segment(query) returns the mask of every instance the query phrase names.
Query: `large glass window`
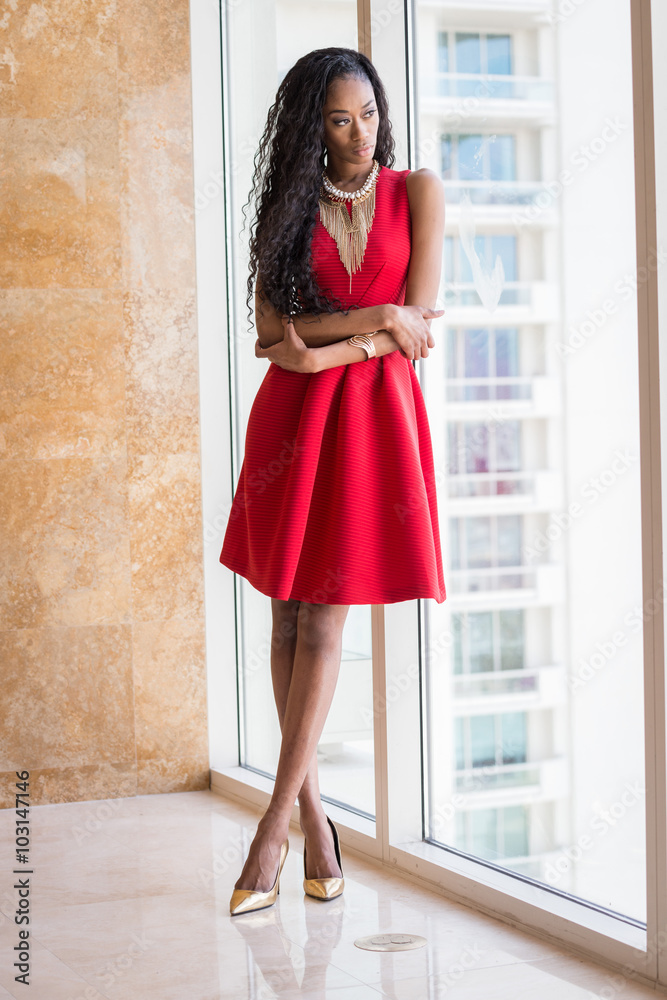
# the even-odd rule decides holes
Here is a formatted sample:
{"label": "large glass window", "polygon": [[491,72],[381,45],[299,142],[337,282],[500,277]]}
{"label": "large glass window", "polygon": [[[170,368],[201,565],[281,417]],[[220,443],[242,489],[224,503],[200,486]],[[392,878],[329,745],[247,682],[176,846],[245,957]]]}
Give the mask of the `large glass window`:
{"label": "large glass window", "polygon": [[[468,12],[469,31],[458,30],[456,12],[426,2],[417,4],[418,136],[437,133],[438,143],[417,142],[415,166],[429,166],[443,177],[447,207],[442,294],[447,313],[433,325],[438,346],[421,365],[438,467],[448,599],[443,605],[427,602],[426,669],[429,673],[427,798],[429,838],[640,922],[646,919],[644,798],[644,772],[643,637],[632,610],[642,604],[637,320],[634,282],[616,280],[634,271],[635,237],[629,6],[615,0],[598,27],[603,43],[594,66],[577,56],[588,43],[590,26],[574,17],[566,29],[519,22],[507,11],[507,31],[501,30],[502,6]],[[597,99],[584,107],[580,97],[593,87]],[[568,168],[571,184],[552,184]],[[610,132],[608,108],[622,125]],[[458,791],[463,804],[448,809]],[[579,164],[571,151],[586,148]],[[517,214],[518,203],[534,206]]]}
{"label": "large glass window", "polygon": [[[657,320],[647,305],[647,273],[637,273],[636,253],[649,243],[634,209],[651,190],[642,174],[653,140],[667,163],[660,133],[633,149],[638,98],[631,76],[631,44],[637,73],[645,71],[627,0],[550,22],[535,5],[454,5],[415,0],[413,20],[388,0],[358,3],[347,0],[251,0],[224,5],[227,240],[232,354],[233,479],[238,477],[248,411],[266,368],[255,356],[245,310],[246,243],[241,208],[247,197],[257,142],[278,83],[299,54],[327,44],[357,46],[362,28],[388,92],[398,148],[397,168],[430,166],[442,179],[447,208],[440,301],[447,313],[432,324],[437,346],[415,369],[423,387],[433,444],[447,599],[373,609],[352,607],[345,628],[339,685],[318,751],[323,794],[375,856],[458,891],[466,879],[484,903],[520,922],[525,899],[550,914],[539,925],[552,934],[564,915],[579,925],[592,953],[612,957],[602,940],[629,950],[658,932],[665,903],[662,864],[662,768],[662,605],[652,596],[661,562],[658,541]],[[270,678],[270,601],[237,577],[241,764],[272,776],[280,740]],[[649,953],[647,975],[659,975]],[[599,44],[589,60],[592,31]]]}
{"label": "large glass window", "polygon": [[[226,18],[228,95],[227,148],[231,163],[230,184],[229,240],[232,250],[231,327],[234,332],[235,419],[236,455],[234,482],[238,477],[249,410],[268,364],[254,357],[255,330],[248,330],[246,305],[247,251],[247,226],[244,230],[242,208],[250,192],[254,153],[265,123],[266,113],[286,72],[302,54],[325,45],[357,46],[357,6],[349,0],[302,3],[298,0],[247,0],[242,4],[224,5]],[[368,817],[375,816],[371,627],[370,607],[351,607],[344,629],[342,658],[337,688],[317,751],[322,795],[326,799],[338,801]],[[237,576],[239,620],[239,679],[242,765],[274,777],[280,746],[280,731],[271,682],[271,652],[285,640],[271,635],[271,601],[242,578]]]}

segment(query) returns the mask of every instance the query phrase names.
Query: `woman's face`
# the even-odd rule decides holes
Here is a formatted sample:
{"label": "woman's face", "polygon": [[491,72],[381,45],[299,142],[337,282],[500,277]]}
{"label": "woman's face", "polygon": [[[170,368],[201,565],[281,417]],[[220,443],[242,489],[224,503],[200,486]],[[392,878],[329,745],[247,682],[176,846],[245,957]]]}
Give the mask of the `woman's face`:
{"label": "woman's face", "polygon": [[379,122],[377,105],[372,85],[367,78],[340,77],[332,81],[328,88],[326,102],[323,108],[325,139],[329,161],[339,170],[344,164],[353,164],[361,169],[370,167],[374,153]]}

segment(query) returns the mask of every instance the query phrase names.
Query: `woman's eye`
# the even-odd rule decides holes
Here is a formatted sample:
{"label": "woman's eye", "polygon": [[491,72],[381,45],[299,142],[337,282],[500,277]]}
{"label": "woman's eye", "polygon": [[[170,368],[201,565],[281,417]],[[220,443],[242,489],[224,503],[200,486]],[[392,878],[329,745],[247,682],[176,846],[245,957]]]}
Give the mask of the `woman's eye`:
{"label": "woman's eye", "polygon": [[[351,120],[347,119],[342,119],[340,120],[334,120],[334,125],[342,125],[347,123]],[[364,117],[375,114],[377,109],[371,109],[365,113]]]}

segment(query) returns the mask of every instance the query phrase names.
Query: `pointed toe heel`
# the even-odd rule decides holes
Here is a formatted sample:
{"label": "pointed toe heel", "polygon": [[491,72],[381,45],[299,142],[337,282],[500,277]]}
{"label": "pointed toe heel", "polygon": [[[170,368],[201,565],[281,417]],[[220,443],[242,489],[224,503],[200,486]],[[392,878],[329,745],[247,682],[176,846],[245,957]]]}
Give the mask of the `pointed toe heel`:
{"label": "pointed toe heel", "polygon": [[337,829],[331,820],[327,815],[327,819],[332,831],[337,862],[341,871],[341,877],[306,878],[306,846],[304,840],[304,875],[303,884],[304,892],[311,897],[323,900],[333,899],[341,894],[344,889],[344,882],[338,834]]}
{"label": "pointed toe heel", "polygon": [[230,901],[230,914],[235,915],[260,909],[270,906],[275,903],[279,890],[280,876],[289,848],[289,842],[287,838],[281,846],[280,860],[275,881],[271,889],[264,892],[254,890],[234,889]]}

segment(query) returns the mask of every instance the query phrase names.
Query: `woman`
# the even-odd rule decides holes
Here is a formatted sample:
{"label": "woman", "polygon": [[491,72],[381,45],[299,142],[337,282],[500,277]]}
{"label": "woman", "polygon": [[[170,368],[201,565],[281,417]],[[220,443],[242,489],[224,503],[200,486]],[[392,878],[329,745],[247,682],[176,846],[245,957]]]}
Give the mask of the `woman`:
{"label": "woman", "polygon": [[343,628],[350,604],[390,603],[423,597],[445,600],[431,440],[422,393],[411,361],[427,357],[434,342],[429,322],[444,311],[433,309],[439,285],[444,224],[444,198],[441,180],[431,170],[397,171],[385,90],[370,60],[352,49],[325,47],[303,56],[285,76],[269,114],[255,163],[256,222],[250,242],[249,302],[255,286],[256,356],[272,361],[250,411],[243,463],[219,560],[272,599],[271,671],[282,739],[273,793],[229,903],[232,915],[275,903],[293,804],[298,796],[304,847],[304,889],[309,895],[328,900],[343,891],[343,878],[337,832],[323,810],[318,785],[316,750],[334,692],[341,660]]}

